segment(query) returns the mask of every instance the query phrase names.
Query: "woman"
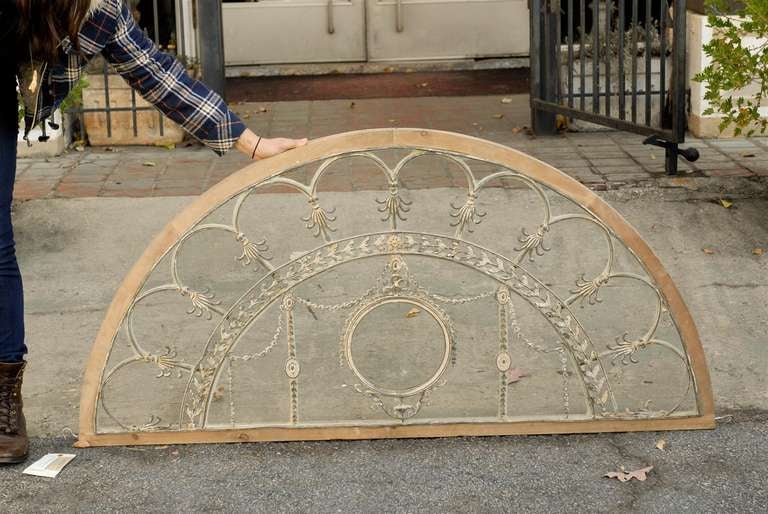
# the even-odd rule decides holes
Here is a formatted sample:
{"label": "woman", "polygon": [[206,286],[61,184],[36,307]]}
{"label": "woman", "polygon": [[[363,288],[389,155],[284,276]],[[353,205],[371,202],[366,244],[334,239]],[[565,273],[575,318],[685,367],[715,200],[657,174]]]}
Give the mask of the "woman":
{"label": "woman", "polygon": [[99,54],[103,55],[128,82],[161,111],[218,154],[223,154],[233,146],[253,159],[263,159],[304,144],[307,140],[263,139],[247,129],[238,117],[229,110],[221,98],[201,83],[190,78],[181,64],[172,57],[159,51],[136,24],[124,0],[0,0],[0,463],[17,463],[27,459],[28,447],[25,420],[22,410],[21,388],[26,350],[24,339],[22,283],[15,255],[11,217],[12,192],[15,177],[18,122],[17,78],[25,110],[25,137],[36,124],[44,123],[77,82],[88,61]]}

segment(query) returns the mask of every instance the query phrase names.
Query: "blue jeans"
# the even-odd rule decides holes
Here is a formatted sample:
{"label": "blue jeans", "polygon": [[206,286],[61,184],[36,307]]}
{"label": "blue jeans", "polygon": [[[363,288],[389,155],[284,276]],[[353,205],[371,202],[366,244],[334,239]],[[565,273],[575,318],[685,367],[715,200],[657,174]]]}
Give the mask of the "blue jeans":
{"label": "blue jeans", "polygon": [[11,363],[21,362],[27,351],[24,341],[24,326],[22,281],[16,258],[11,215],[11,207],[16,168],[16,155],[17,135],[16,130],[0,126],[0,362]]}

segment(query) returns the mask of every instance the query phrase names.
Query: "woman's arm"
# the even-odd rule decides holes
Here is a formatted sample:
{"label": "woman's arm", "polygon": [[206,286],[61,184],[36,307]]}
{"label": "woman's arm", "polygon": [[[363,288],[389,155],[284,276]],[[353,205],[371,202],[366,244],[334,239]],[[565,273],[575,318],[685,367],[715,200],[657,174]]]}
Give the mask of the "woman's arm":
{"label": "woman's arm", "polygon": [[202,83],[191,78],[187,73],[183,65],[170,55],[160,51],[136,24],[131,13],[123,0],[107,0],[117,3],[118,14],[116,28],[104,47],[102,53],[121,75],[147,100],[191,134],[219,154],[223,154],[233,146],[249,157],[265,158],[306,143],[306,140],[277,139],[262,139],[246,128],[242,121],[228,108],[221,97]]}

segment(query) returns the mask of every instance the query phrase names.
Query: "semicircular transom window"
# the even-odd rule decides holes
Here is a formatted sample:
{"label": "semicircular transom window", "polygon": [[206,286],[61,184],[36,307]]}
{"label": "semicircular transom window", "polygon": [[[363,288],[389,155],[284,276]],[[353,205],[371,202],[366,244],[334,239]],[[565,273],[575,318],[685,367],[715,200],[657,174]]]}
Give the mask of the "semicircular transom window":
{"label": "semicircular transom window", "polygon": [[696,428],[712,427],[712,400],[708,376],[695,326],[671,279],[639,235],[599,197],[560,172],[517,151],[481,140],[450,133],[402,129],[357,132],[318,140],[303,148],[245,168],[198,199],[159,235],[124,282],[104,322],[87,370],[81,410],[80,445],[137,443],[397,437]]}

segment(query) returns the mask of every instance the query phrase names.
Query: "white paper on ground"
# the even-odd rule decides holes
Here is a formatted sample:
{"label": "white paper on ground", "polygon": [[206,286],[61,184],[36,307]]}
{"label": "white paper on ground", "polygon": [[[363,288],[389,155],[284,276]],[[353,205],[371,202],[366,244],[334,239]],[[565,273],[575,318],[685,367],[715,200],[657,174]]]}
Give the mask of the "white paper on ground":
{"label": "white paper on ground", "polygon": [[50,478],[55,478],[62,470],[69,463],[77,456],[73,454],[64,454],[54,453],[52,454],[48,454],[35,462],[23,471],[23,474],[45,477]]}

